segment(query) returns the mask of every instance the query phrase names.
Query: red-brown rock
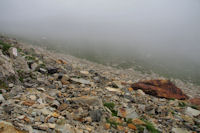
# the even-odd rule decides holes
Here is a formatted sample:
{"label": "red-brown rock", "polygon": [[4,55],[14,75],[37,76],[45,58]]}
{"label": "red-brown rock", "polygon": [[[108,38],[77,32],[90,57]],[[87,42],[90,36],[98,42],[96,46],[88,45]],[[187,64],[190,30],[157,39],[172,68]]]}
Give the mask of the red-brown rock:
{"label": "red-brown rock", "polygon": [[200,110],[200,98],[192,98],[194,99],[190,99],[189,102],[193,105],[199,106],[198,107]]}
{"label": "red-brown rock", "polygon": [[147,94],[152,95],[156,97],[165,98],[169,99],[172,98],[181,100],[188,99],[188,96],[183,93],[180,88],[177,88],[171,81],[167,80],[148,80],[144,81],[132,84],[131,88],[132,87],[135,90],[141,89],[142,90]]}

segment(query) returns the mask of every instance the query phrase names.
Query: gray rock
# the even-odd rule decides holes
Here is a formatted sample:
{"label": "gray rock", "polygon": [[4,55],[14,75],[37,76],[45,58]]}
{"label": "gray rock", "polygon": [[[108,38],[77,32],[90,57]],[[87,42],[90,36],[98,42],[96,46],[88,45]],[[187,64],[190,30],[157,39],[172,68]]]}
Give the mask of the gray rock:
{"label": "gray rock", "polygon": [[102,114],[101,110],[95,110],[93,111],[92,111],[89,113],[91,117],[93,122],[100,122],[101,120]]}
{"label": "gray rock", "polygon": [[193,116],[197,116],[200,115],[200,111],[192,108],[191,107],[187,107],[185,111],[186,114],[193,117]]}
{"label": "gray rock", "polygon": [[83,84],[90,85],[93,83],[89,81],[81,78],[77,79],[79,78],[71,78],[72,81]]}
{"label": "gray rock", "polygon": [[57,119],[53,117],[52,117],[47,121],[50,123],[55,123],[55,122]]}
{"label": "gray rock", "polygon": [[189,133],[186,129],[178,128],[174,128],[171,130],[175,133]]}
{"label": "gray rock", "polygon": [[68,100],[70,100],[76,103],[83,104],[83,105],[86,104],[92,106],[102,106],[102,102],[101,99],[95,96],[83,96],[81,97],[75,97]]}
{"label": "gray rock", "polygon": [[0,103],[4,102],[5,100],[2,94],[0,94]]}

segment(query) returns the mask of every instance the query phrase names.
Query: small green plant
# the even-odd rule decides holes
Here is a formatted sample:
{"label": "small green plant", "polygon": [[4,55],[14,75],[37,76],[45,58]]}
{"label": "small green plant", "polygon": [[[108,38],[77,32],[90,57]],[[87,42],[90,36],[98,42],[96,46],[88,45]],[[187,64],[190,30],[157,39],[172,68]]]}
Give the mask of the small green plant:
{"label": "small green plant", "polygon": [[109,122],[110,124],[113,128],[117,128],[117,125],[120,125],[120,123],[118,123],[115,121],[108,119],[106,120],[108,124]]}
{"label": "small green plant", "polygon": [[162,133],[160,131],[156,129],[152,123],[146,120],[142,119],[141,120],[145,122],[145,126],[148,131],[152,133]]}
{"label": "small green plant", "polygon": [[169,98],[169,100],[175,100],[175,98]]}
{"label": "small green plant", "polygon": [[25,59],[30,60],[35,60],[35,57],[27,55],[25,58]]}
{"label": "small green plant", "polygon": [[104,107],[105,106],[109,109],[111,110],[114,109],[115,105],[114,103],[104,103]]}
{"label": "small green plant", "polygon": [[132,123],[132,119],[130,118],[127,120],[125,121],[128,123]]}
{"label": "small green plant", "polygon": [[2,47],[2,51],[4,54],[8,54],[8,51],[11,46],[10,44],[5,43],[0,40],[0,44]]}
{"label": "small green plant", "polygon": [[186,107],[188,105],[184,102],[179,102],[179,107]]}
{"label": "small green plant", "polygon": [[117,116],[117,112],[118,113],[115,109],[114,111],[115,104],[113,103],[104,103],[104,106],[108,108],[112,113],[112,116]]}

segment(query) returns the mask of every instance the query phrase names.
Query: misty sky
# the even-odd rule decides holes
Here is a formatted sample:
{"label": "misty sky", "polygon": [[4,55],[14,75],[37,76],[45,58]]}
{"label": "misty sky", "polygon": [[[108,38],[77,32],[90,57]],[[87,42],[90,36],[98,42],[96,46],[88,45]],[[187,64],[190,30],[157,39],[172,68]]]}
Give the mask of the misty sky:
{"label": "misty sky", "polygon": [[107,42],[106,45],[109,44],[119,48],[124,47],[128,49],[138,47],[148,52],[156,54],[163,54],[167,56],[171,55],[183,57],[190,60],[199,61],[200,53],[200,0],[0,0],[0,32],[24,36],[27,37],[33,37],[52,39],[56,39],[64,41],[71,40],[78,41],[80,46],[83,39],[95,45],[104,45],[100,42]]}

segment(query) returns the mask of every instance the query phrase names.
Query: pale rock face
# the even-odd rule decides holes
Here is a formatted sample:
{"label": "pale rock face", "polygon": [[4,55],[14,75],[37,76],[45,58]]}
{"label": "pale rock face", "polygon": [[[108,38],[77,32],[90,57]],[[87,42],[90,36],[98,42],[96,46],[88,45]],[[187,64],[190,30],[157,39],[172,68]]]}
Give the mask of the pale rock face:
{"label": "pale rock face", "polygon": [[17,48],[13,47],[12,46],[9,50],[10,57],[15,58],[19,55],[18,54]]}
{"label": "pale rock face", "polygon": [[185,113],[190,116],[196,116],[200,115],[200,111],[192,108],[191,107],[187,107]]}
{"label": "pale rock face", "polygon": [[1,50],[0,52],[0,78],[7,77],[14,75],[15,75],[15,71],[14,70],[10,59],[2,54]]}

